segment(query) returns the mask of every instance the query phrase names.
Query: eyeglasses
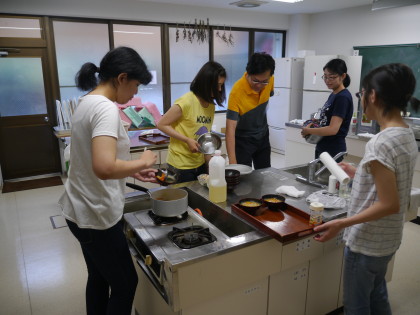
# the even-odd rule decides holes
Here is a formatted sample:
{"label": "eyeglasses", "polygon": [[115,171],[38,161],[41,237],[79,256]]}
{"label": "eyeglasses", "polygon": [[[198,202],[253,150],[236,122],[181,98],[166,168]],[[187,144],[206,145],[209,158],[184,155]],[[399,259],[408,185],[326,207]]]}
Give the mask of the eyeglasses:
{"label": "eyeglasses", "polygon": [[338,79],[338,75],[334,75],[326,76],[328,75],[323,75],[321,78],[325,81],[331,81],[336,79],[337,77]]}
{"label": "eyeglasses", "polygon": [[366,92],[363,90],[361,91],[360,91],[356,93],[355,94],[358,99],[360,99],[364,96],[362,95]]}
{"label": "eyeglasses", "polygon": [[255,84],[263,85],[267,85],[270,83],[267,81],[259,81],[251,77],[251,82]]}

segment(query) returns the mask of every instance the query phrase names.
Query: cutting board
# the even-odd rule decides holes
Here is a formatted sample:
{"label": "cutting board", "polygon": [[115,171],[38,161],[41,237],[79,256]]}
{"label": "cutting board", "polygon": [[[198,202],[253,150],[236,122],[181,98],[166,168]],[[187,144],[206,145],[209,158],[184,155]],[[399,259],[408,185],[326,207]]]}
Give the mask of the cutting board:
{"label": "cutting board", "polygon": [[162,134],[150,134],[148,135],[141,135],[140,134],[139,139],[156,145],[161,144],[169,143],[170,137]]}
{"label": "cutting board", "polygon": [[257,211],[257,215],[254,216],[241,209],[238,204],[231,205],[232,211],[260,230],[270,235],[281,242],[289,242],[315,233],[312,226],[309,223],[309,214],[294,207],[287,204],[286,210],[282,211],[273,211],[264,206],[263,206]]}

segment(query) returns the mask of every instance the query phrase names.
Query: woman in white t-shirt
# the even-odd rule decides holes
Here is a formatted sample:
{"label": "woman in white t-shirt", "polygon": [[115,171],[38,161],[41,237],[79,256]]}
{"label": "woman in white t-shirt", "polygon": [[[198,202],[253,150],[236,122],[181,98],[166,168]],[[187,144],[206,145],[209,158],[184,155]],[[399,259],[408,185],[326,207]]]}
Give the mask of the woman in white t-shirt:
{"label": "woman in white t-shirt", "polygon": [[[149,83],[152,77],[143,60],[135,50],[127,47],[118,47],[108,52],[103,58],[98,69],[93,63],[85,63],[76,76],[76,82],[79,89],[90,92],[82,97],[72,117],[72,129],[70,167],[64,193],[59,202],[70,230],[80,243],[88,271],[88,278],[86,290],[86,302],[87,314],[107,314],[130,315],[137,283],[137,276],[122,228],[122,219],[124,203],[125,177],[131,176],[144,181],[155,182],[154,170],[149,168],[156,163],[156,155],[150,151],[145,151],[139,160],[130,160],[130,142],[119,115],[118,109],[114,102],[124,104],[137,94],[139,85]],[[98,73],[99,84],[95,74]]]}
{"label": "woman in white t-shirt", "polygon": [[364,157],[357,168],[345,163],[339,163],[349,176],[354,178],[347,218],[332,220],[313,229],[321,233],[314,238],[323,242],[335,237],[341,229],[345,228],[344,238],[346,242],[344,261],[343,303],[345,315],[391,314],[391,309],[389,304],[385,277],[387,266],[401,243],[405,212],[408,208],[414,167],[418,153],[418,149],[413,132],[404,121],[400,113],[405,112],[410,101],[412,109],[417,111],[420,101],[412,97],[416,83],[412,70],[403,64],[389,64],[374,69],[363,79],[361,92],[356,94],[361,100],[364,112],[369,119],[376,120],[382,129],[367,143]]}

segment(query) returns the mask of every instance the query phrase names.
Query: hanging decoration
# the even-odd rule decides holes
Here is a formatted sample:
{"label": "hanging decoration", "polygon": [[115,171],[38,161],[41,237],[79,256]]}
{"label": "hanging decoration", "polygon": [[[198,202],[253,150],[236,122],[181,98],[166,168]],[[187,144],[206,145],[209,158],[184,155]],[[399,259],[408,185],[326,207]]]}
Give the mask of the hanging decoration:
{"label": "hanging decoration", "polygon": [[[184,22],[183,24],[183,28],[181,31],[179,24],[176,25],[176,31],[175,35],[177,43],[178,42],[182,39],[182,40],[186,40],[192,43],[196,41],[200,43],[208,42],[210,29],[209,18],[206,20],[199,20],[195,19],[193,25],[190,20],[188,23]],[[226,34],[226,26],[224,26],[224,31],[221,36],[218,29],[215,36],[223,40],[226,44],[234,46],[234,41],[233,36],[231,30],[231,26],[229,35]],[[180,35],[182,31],[182,36]]]}
{"label": "hanging decoration", "polygon": [[234,38],[230,27],[229,35],[227,35],[226,30],[226,25],[224,25],[223,28],[223,34],[221,34],[221,30],[219,29],[216,30],[216,36],[228,45],[234,46]]}

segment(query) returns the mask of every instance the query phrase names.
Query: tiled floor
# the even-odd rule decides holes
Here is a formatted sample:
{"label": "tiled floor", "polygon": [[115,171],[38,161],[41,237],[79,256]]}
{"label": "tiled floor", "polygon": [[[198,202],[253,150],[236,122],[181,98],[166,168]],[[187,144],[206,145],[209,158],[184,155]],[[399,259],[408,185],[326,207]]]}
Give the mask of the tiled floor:
{"label": "tiled floor", "polygon": [[[50,315],[85,314],[84,293],[86,277],[86,270],[79,246],[77,242],[66,227],[54,229],[49,217],[61,214],[57,202],[63,190],[63,186],[50,187],[13,193],[0,194],[0,315]],[[405,226],[403,243],[396,257],[393,279],[389,284],[389,292],[394,315],[419,314],[420,304],[419,300],[420,292],[420,226],[408,222]],[[282,167],[284,159],[282,155],[272,154],[272,167]],[[57,221],[55,226],[61,226],[61,221]]]}

